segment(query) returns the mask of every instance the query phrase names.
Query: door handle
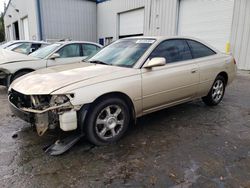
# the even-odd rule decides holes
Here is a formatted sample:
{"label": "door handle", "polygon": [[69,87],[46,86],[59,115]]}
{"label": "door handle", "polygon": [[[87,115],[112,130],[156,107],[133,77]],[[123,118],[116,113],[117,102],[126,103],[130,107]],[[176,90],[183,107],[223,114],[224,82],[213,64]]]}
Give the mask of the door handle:
{"label": "door handle", "polygon": [[197,72],[199,70],[195,69],[192,69],[194,70],[191,70],[192,75],[193,74]]}

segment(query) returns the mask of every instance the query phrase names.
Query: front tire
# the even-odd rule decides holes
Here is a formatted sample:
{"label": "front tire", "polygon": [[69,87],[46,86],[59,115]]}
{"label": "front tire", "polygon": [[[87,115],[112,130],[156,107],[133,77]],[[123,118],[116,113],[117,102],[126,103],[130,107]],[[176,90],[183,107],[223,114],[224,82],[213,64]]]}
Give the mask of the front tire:
{"label": "front tire", "polygon": [[128,128],[130,120],[130,115],[129,110],[127,105],[124,101],[119,98],[109,98],[100,101],[93,106],[88,113],[86,123],[84,126],[86,135],[89,141],[94,144],[100,146],[100,145],[104,145],[111,144],[117,141],[124,135]]}
{"label": "front tire", "polygon": [[215,106],[219,104],[222,100],[224,96],[226,84],[225,78],[223,76],[219,75],[220,76],[217,76],[210,91],[207,96],[202,98],[203,101],[206,105],[211,106]]}

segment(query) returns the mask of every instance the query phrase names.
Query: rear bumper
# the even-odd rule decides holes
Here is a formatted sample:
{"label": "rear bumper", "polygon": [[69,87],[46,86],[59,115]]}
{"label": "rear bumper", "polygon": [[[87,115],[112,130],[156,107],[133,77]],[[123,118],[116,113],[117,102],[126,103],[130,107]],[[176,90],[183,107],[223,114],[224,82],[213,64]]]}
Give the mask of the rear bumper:
{"label": "rear bumper", "polygon": [[231,71],[228,75],[228,83],[226,84],[230,85],[236,77],[238,69],[236,65],[234,65],[231,69]]}

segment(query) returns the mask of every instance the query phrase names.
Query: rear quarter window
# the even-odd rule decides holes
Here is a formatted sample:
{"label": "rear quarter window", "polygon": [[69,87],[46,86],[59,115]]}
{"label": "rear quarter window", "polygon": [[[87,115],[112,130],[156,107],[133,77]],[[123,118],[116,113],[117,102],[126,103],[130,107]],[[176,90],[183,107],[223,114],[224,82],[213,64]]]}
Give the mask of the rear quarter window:
{"label": "rear quarter window", "polygon": [[83,54],[83,56],[91,56],[97,53],[100,49],[101,48],[97,46],[92,44],[82,44]]}
{"label": "rear quarter window", "polygon": [[189,45],[194,59],[197,58],[205,57],[209,56],[214,55],[217,53],[215,52],[211,49],[205,45],[200,43],[200,42],[195,41],[191,40],[187,40],[188,44]]}

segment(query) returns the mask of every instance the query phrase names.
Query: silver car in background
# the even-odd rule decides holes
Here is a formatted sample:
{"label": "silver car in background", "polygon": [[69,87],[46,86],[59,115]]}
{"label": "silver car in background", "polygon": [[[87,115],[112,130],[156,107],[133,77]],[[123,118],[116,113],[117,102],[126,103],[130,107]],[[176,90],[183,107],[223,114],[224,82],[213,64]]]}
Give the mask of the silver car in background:
{"label": "silver car in background", "polygon": [[0,49],[4,49],[13,51],[19,53],[27,55],[30,54],[34,52],[40,48],[44,47],[50,44],[50,43],[45,42],[41,41],[34,41],[18,40],[14,40],[16,41],[11,41],[1,45],[0,48]]}
{"label": "silver car in background", "polygon": [[42,68],[46,68],[48,67],[69,64],[77,62],[80,62],[88,57],[92,56],[100,50],[102,46],[96,43],[89,42],[83,41],[66,41],[62,42],[58,42],[47,46],[38,50],[27,56],[9,51],[4,49],[0,50],[0,55],[2,52],[2,56],[0,58],[0,85],[9,86],[10,83],[16,79],[26,74]]}

